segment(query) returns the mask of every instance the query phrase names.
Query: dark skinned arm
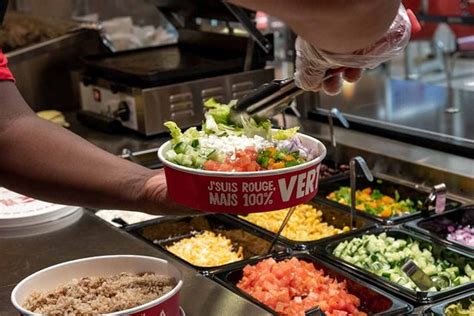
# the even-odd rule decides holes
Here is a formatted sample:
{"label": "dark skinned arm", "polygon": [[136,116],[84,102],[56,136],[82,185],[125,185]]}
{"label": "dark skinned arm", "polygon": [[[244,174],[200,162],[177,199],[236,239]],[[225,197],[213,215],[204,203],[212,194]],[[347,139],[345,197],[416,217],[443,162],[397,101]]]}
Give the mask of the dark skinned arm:
{"label": "dark skinned arm", "polygon": [[362,1],[346,0],[296,0],[292,1],[284,0],[231,0],[229,2],[254,10],[263,11],[284,21],[299,35],[314,46],[320,49],[335,53],[349,53],[366,47],[383,37],[396,16],[401,0],[366,0]]}
{"label": "dark skinned arm", "polygon": [[2,151],[0,158],[0,185],[23,194],[43,200],[58,203],[96,208],[138,210],[165,215],[188,214],[192,212],[171,202],[167,194],[164,173],[147,169],[101,150],[78,136],[59,126],[38,118],[25,102],[13,82],[3,81],[0,84],[0,147]]}

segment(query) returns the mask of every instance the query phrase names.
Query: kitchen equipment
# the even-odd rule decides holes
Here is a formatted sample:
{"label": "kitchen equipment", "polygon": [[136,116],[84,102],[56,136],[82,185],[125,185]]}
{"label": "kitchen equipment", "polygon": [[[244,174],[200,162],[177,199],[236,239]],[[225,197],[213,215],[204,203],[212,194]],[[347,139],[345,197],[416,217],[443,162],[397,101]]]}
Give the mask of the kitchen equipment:
{"label": "kitchen equipment", "polygon": [[136,163],[146,167],[150,169],[159,169],[163,167],[162,163],[157,156],[158,148],[135,152],[133,152],[129,149],[125,148],[122,149],[122,153],[121,157],[125,159]]}
{"label": "kitchen equipment", "polygon": [[280,227],[273,238],[273,239],[270,246],[268,250],[268,253],[271,253],[273,249],[274,246],[279,238],[281,234],[288,222],[295,210],[295,206],[291,207],[290,207]]}
{"label": "kitchen equipment", "polygon": [[417,220],[411,221],[403,225],[407,228],[423,234],[444,243],[454,247],[457,247],[466,251],[473,251],[474,248],[456,241],[447,239],[450,232],[449,228],[454,228],[469,226],[474,227],[474,205],[468,205],[447,211],[441,214],[435,214],[431,213],[429,217],[424,217]]}
{"label": "kitchen equipment", "polygon": [[356,168],[356,162],[360,166],[366,179],[371,183],[374,179],[372,173],[368,167],[367,164],[363,158],[359,156],[352,158],[349,163],[350,169],[350,176],[351,198],[351,215],[350,228],[352,231],[355,225],[354,221],[356,210],[356,190],[357,186],[356,183],[357,179]]}
{"label": "kitchen equipment", "polygon": [[[233,22],[238,21],[222,2],[201,1],[156,1],[157,7],[178,30],[178,43],[176,44],[85,57],[80,89],[82,109],[118,121],[124,126],[145,135],[153,135],[166,131],[163,123],[169,120],[176,121],[181,128],[199,125],[203,118],[203,101],[213,98],[220,102],[228,102],[233,99],[240,99],[257,87],[273,78],[273,69],[265,69],[266,61],[272,59],[272,53],[267,53],[271,41],[266,38],[265,50],[256,45],[250,49],[249,44],[253,39],[235,35],[202,31],[196,23],[196,18]],[[251,24],[248,11],[238,10],[240,19],[244,19]],[[210,4],[204,11],[202,3]]]}
{"label": "kitchen equipment", "polygon": [[[393,197],[397,195],[397,191],[402,200],[408,198],[414,202],[416,212],[393,216],[386,218],[370,214],[360,210],[356,210],[358,215],[374,220],[384,225],[395,225],[403,222],[407,222],[423,215],[424,211],[422,204],[427,197],[429,188],[424,187],[396,180],[392,178],[390,180],[381,174],[376,174],[373,182],[369,181],[362,176],[358,176],[357,183],[359,189],[369,187],[382,193]],[[331,200],[327,196],[332,192],[338,190],[342,187],[350,187],[350,177],[346,176],[323,181],[319,188],[319,198],[325,198],[325,201],[337,207],[344,209],[350,213],[350,207]],[[448,210],[461,206],[460,202],[451,198],[447,198],[446,203],[446,209]],[[430,214],[432,214],[433,208],[430,208]]]}
{"label": "kitchen equipment", "polygon": [[[279,240],[286,245],[295,250],[303,250],[312,249],[319,246],[337,239],[343,236],[370,229],[375,226],[373,222],[367,219],[356,215],[355,222],[355,230],[346,232],[319,239],[303,241],[292,239],[280,234]],[[322,222],[326,223],[339,229],[342,229],[350,224],[350,214],[338,208],[316,199],[306,203],[311,205],[316,209],[322,211]],[[243,224],[259,230],[268,235],[274,237],[275,233],[270,231],[259,225],[250,222],[244,217],[237,217],[233,215],[229,215]]]}
{"label": "kitchen equipment", "polygon": [[[250,94],[246,95],[242,100],[241,98],[232,110],[231,115],[231,121],[240,126],[242,119],[246,119],[247,117],[251,117],[257,121],[270,118],[280,113],[286,108],[287,108],[293,99],[305,92],[305,91],[296,86],[294,78],[289,78],[281,80],[275,80],[269,83],[266,83]],[[339,69],[330,70],[327,76],[321,80],[324,81],[339,74],[345,70],[345,68],[337,68]]]}
{"label": "kitchen equipment", "polygon": [[433,187],[429,195],[423,203],[423,207],[426,212],[430,211],[429,210],[430,205],[434,202],[435,202],[435,211],[437,214],[441,214],[445,211],[446,207],[446,197],[447,189],[445,183],[441,183],[434,186]]}
{"label": "kitchen equipment", "polygon": [[[467,294],[461,295],[451,299],[446,300],[440,303],[430,306],[425,314],[431,316],[442,316],[446,315],[446,311],[447,307],[453,304],[460,304],[463,308],[467,309],[470,304],[471,306],[471,302],[474,301],[474,295],[473,293],[469,293]],[[457,314],[460,315],[471,316],[468,311],[468,314]]]}
{"label": "kitchen equipment", "polygon": [[426,291],[431,288],[436,286],[435,282],[426,274],[419,268],[413,260],[408,260],[401,268],[409,277],[422,291]]}
{"label": "kitchen equipment", "polygon": [[[6,25],[12,25],[7,28],[12,32],[11,38],[16,39],[20,38],[22,42],[20,46],[4,43],[0,38],[0,45],[4,50],[8,59],[10,69],[16,79],[16,85],[27,103],[36,111],[54,108],[61,111],[74,109],[79,107],[77,87],[69,71],[80,66],[79,56],[102,53],[107,50],[102,46],[101,39],[96,31],[77,28],[78,24],[72,21],[43,17],[39,17],[9,12],[4,22],[3,32],[6,33]],[[28,36],[17,35],[32,29]]]}
{"label": "kitchen equipment", "polygon": [[335,256],[333,252],[337,245],[345,241],[371,234],[378,235],[385,233],[388,237],[392,237],[398,239],[408,239],[419,242],[420,246],[420,250],[427,249],[431,249],[433,256],[447,261],[457,266],[461,269],[467,264],[473,265],[474,261],[473,253],[463,252],[452,247],[439,243],[428,237],[422,236],[400,228],[394,227],[380,227],[364,232],[360,232],[354,235],[341,238],[326,245],[322,251],[315,249],[313,253],[323,256],[343,269],[386,290],[415,304],[426,304],[435,303],[450,297],[463,293],[471,292],[474,288],[474,282],[471,282],[446,288],[436,292],[419,291],[411,290],[388,279],[377,275],[361,267],[359,267]]}
{"label": "kitchen equipment", "polygon": [[[239,223],[223,215],[218,215],[213,214],[206,215],[179,217],[165,217],[131,225],[125,229],[133,235],[160,249],[175,258],[185,262],[203,274],[208,274],[215,271],[221,271],[226,268],[232,267],[237,263],[255,258],[259,256],[265,255],[270,243],[270,238],[257,229],[246,226],[239,225]],[[235,251],[242,247],[243,259],[234,262],[216,266],[200,266],[192,263],[170,252],[167,247],[184,239],[192,237],[205,231],[208,231],[231,240]],[[279,242],[274,249],[278,254],[286,250]],[[210,257],[218,254],[213,253],[208,253]]]}
{"label": "kitchen equipment", "polygon": [[330,136],[332,149],[333,151],[334,161],[336,168],[339,166],[340,162],[339,156],[339,152],[336,149],[337,144],[336,142],[336,138],[334,130],[333,116],[337,118],[339,120],[343,127],[348,128],[349,128],[349,123],[345,117],[339,110],[338,108],[332,108],[328,113],[328,120],[330,132]]}
{"label": "kitchen equipment", "polygon": [[[361,304],[360,309],[370,315],[407,315],[414,308],[410,305],[375,286],[368,282],[362,280],[358,277],[344,271],[337,266],[328,263],[316,255],[312,255],[305,253],[298,252],[293,254],[274,254],[271,256],[261,257],[245,263],[241,263],[234,268],[215,274],[215,279],[221,284],[235,293],[274,314],[276,313],[256,299],[239,289],[237,285],[243,274],[243,269],[246,264],[254,265],[265,259],[273,258],[277,261],[288,259],[295,257],[299,260],[305,261],[314,265],[316,269],[323,270],[325,274],[341,282],[346,282],[348,292],[360,298]],[[318,307],[305,312],[305,315],[324,315]]]}

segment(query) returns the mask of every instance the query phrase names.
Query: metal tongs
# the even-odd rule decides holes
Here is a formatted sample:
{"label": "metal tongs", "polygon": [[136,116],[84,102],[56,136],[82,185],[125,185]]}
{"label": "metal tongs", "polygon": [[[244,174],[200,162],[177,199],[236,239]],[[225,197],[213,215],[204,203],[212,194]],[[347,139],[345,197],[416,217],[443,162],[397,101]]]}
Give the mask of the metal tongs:
{"label": "metal tongs", "polygon": [[[240,100],[232,109],[230,119],[234,124],[241,126],[243,121],[249,118],[252,118],[258,122],[259,121],[270,118],[280,113],[289,106],[293,99],[305,92],[305,91],[296,86],[294,78],[288,78],[281,80],[275,80],[269,83],[264,84],[251,93]],[[345,68],[339,68],[334,70],[328,75],[321,80],[324,81],[339,74],[345,70]]]}
{"label": "metal tongs", "polygon": [[293,99],[305,91],[297,87],[293,78],[289,79],[277,80],[265,84],[256,89],[255,91],[241,99],[232,110],[230,118],[236,125],[241,125],[241,121],[249,117],[250,117],[258,121],[273,117],[283,111],[290,103]]}
{"label": "metal tongs", "polygon": [[402,267],[402,271],[404,271],[407,275],[415,284],[419,288],[423,291],[427,291],[431,288],[435,287],[439,290],[443,288],[448,287],[451,285],[450,279],[442,275],[430,277],[426,274],[423,270],[419,268],[413,260],[409,259]]}

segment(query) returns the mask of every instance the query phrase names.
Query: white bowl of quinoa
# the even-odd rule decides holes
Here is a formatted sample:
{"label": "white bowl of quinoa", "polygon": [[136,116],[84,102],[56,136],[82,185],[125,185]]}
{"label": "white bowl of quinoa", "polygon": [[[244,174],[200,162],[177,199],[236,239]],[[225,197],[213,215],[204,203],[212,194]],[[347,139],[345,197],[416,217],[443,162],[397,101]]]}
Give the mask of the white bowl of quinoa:
{"label": "white bowl of quinoa", "polygon": [[147,256],[127,255],[113,255],[86,258],[65,262],[46,268],[35,273],[22,280],[12,291],[11,300],[16,309],[23,315],[75,315],[79,314],[134,315],[157,315],[180,316],[179,293],[183,283],[180,271],[166,260]]}

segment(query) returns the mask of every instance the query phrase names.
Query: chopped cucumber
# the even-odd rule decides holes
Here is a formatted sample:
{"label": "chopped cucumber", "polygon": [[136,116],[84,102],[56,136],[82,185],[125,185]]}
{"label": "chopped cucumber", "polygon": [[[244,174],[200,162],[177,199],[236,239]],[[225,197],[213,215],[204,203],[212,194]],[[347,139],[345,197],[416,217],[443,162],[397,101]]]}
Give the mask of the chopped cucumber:
{"label": "chopped cucumber", "polygon": [[[417,287],[400,268],[407,259],[413,259],[420,268],[429,276],[439,276],[449,279],[451,284],[444,287],[457,286],[474,281],[474,272],[471,265],[467,263],[464,267],[458,266],[443,258],[437,253],[433,254],[431,245],[423,244],[416,240],[409,238],[405,240],[387,236],[385,232],[378,235],[367,235],[342,242],[333,250],[333,255],[343,260],[389,280],[406,288],[419,291]],[[428,291],[437,291],[437,289],[433,288]]]}
{"label": "chopped cucumber", "polygon": [[464,268],[464,272],[465,272],[467,276],[472,277],[470,278],[474,277],[474,271],[472,267],[471,268],[470,264],[466,264],[466,266]]}

